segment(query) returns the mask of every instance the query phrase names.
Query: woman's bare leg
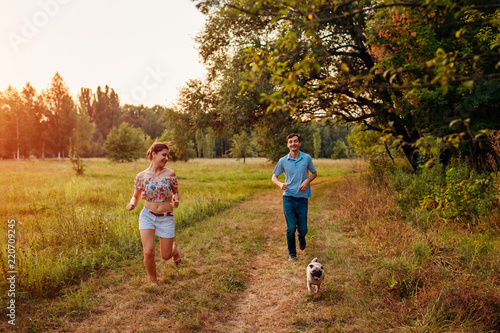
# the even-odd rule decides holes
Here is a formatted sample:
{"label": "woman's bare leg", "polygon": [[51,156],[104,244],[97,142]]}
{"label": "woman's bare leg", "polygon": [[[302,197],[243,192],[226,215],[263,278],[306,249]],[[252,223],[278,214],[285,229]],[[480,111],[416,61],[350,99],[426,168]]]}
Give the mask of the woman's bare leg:
{"label": "woman's bare leg", "polygon": [[181,257],[180,252],[173,238],[161,238],[160,236],[160,251],[161,255],[164,260],[168,260],[172,257],[175,264],[176,265],[178,265],[181,261]]}
{"label": "woman's bare leg", "polygon": [[144,265],[152,283],[158,284],[156,272],[155,253],[155,246],[154,242],[155,230],[151,229],[141,229],[140,233],[143,246],[144,260]]}
{"label": "woman's bare leg", "polygon": [[180,252],[178,247],[176,243],[174,243],[173,246],[173,259],[176,266],[178,266],[181,262],[182,260]]}

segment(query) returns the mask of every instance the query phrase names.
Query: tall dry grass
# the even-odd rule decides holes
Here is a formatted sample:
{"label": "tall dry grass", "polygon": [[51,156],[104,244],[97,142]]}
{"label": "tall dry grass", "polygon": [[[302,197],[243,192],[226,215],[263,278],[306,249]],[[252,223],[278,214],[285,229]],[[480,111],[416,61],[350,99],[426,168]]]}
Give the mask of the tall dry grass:
{"label": "tall dry grass", "polygon": [[[378,324],[391,329],[398,327],[398,331],[419,332],[494,332],[500,330],[500,242],[498,230],[489,227],[496,224],[488,219],[499,219],[496,213],[484,218],[474,226],[443,220],[429,220],[423,225],[396,205],[397,193],[392,192],[385,186],[367,179],[351,178],[343,182],[338,190],[331,193],[331,202],[335,204],[334,217],[339,223],[341,230],[355,238],[358,244],[355,255],[362,257],[361,267],[356,267],[354,272],[363,286],[363,297],[369,296],[372,300],[382,300],[383,315]],[[367,303],[366,299],[357,301]]]}

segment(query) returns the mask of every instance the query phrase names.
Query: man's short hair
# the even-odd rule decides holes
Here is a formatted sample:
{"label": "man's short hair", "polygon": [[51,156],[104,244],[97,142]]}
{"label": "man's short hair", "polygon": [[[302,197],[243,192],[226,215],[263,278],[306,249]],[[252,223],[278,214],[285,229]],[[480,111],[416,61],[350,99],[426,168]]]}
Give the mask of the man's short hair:
{"label": "man's short hair", "polygon": [[300,135],[301,134],[296,133],[293,133],[289,134],[286,138],[287,143],[289,139],[296,136],[297,137],[299,142],[301,142]]}

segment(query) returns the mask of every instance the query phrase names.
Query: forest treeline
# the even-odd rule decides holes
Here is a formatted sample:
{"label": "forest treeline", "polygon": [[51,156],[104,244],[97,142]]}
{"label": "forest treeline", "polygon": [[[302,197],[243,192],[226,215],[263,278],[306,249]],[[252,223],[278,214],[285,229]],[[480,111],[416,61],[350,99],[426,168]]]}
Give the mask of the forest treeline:
{"label": "forest treeline", "polygon": [[[84,88],[73,98],[60,75],[56,73],[48,89],[37,93],[29,83],[20,91],[10,87],[0,95],[0,155],[4,158],[66,156],[72,143],[83,156],[105,156],[108,136],[124,124],[142,131],[144,142],[158,138],[172,141],[174,158],[185,160],[194,157],[249,156],[260,155],[275,160],[286,151],[282,141],[286,134],[296,130],[304,134],[304,150],[317,157],[345,157],[354,152],[374,158],[394,159],[402,155],[415,171],[420,165],[439,162],[445,165],[456,159],[462,160],[475,171],[498,169],[500,157],[494,147],[494,131],[500,130],[500,33],[500,5],[490,1],[409,1],[382,3],[374,1],[306,1],[290,0],[283,2],[236,0],[227,1],[197,0],[196,4],[206,17],[205,26],[196,37],[200,58],[207,71],[206,76],[188,81],[180,90],[174,105],[149,107],[120,104],[118,96],[111,87]],[[114,132],[116,142],[120,142],[120,133]],[[123,128],[122,135],[130,132]]]}
{"label": "forest treeline", "polygon": [[[28,82],[21,91],[11,87],[0,93],[0,157],[7,159],[14,159],[67,157],[72,144],[78,146],[78,150],[82,157],[113,157],[113,150],[106,151],[106,143],[115,145],[126,144],[133,146],[135,142],[139,141],[138,151],[126,151],[132,160],[143,156],[147,145],[150,141],[161,138],[165,133],[165,128],[171,128],[170,122],[165,118],[169,114],[175,119],[175,114],[173,110],[164,106],[120,105],[118,94],[110,87],[98,88],[94,91],[89,88],[82,88],[75,99],[60,74],[56,73],[47,89],[37,92]],[[184,149],[178,149],[180,158],[187,159],[197,157],[210,158],[231,156],[240,157],[268,156],[259,149],[257,133],[252,132],[244,135],[229,136],[228,133],[216,133],[208,124],[187,130],[189,143]],[[352,154],[345,139],[350,129],[345,125],[336,125],[330,126],[325,123],[303,124],[299,130],[306,140],[304,150],[319,158],[345,158]],[[247,147],[240,146],[246,138],[248,142]],[[278,147],[283,145],[284,137]],[[117,161],[123,158],[120,154]],[[265,137],[259,140],[265,142]]]}
{"label": "forest treeline", "polygon": [[148,108],[142,106],[120,105],[119,98],[112,88],[107,86],[103,89],[99,86],[95,92],[88,88],[82,88],[75,99],[60,74],[56,72],[48,88],[38,92],[28,83],[20,90],[10,87],[0,93],[0,129],[2,133],[0,137],[0,157],[5,158],[25,158],[34,157],[41,158],[64,157],[68,155],[71,144],[78,145],[79,150],[83,156],[92,157],[105,156],[104,143],[112,129],[125,122],[134,127],[141,128],[145,135],[155,138],[161,135],[164,125],[160,120],[163,110],[160,106]]}

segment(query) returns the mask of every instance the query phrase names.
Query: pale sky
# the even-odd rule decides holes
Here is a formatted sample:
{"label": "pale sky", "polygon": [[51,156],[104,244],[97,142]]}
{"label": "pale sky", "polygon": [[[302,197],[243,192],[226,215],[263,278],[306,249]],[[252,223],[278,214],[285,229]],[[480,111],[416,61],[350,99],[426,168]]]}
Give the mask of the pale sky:
{"label": "pale sky", "polygon": [[205,72],[195,48],[194,37],[203,27],[204,17],[190,0],[0,0],[0,91],[4,91],[9,85],[21,89],[29,81],[38,92],[48,87],[56,71],[60,73],[75,99],[81,87],[91,88],[95,92],[98,86],[113,88],[120,98],[121,104],[167,105],[174,101],[181,86],[188,80],[202,77]]}

